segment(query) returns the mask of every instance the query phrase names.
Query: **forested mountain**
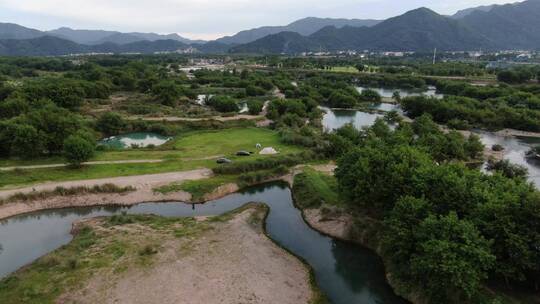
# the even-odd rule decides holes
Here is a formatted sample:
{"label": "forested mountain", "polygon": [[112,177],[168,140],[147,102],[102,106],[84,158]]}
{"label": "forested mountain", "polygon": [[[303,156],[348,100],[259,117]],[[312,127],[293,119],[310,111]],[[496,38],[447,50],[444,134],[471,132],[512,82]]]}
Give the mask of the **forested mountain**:
{"label": "forested mountain", "polygon": [[304,36],[307,36],[312,34],[327,26],[333,26],[339,28],[346,26],[358,27],[367,26],[373,26],[381,21],[375,20],[347,19],[319,18],[310,17],[298,20],[285,26],[266,26],[240,32],[233,36],[224,37],[217,40],[217,41],[228,44],[244,44],[249,43],[264,37],[282,32],[294,32]]}
{"label": "forested mountain", "polygon": [[51,36],[44,36],[36,38],[20,40],[18,39],[6,39],[0,40],[0,55],[15,56],[30,56],[65,55],[94,52],[99,53],[149,53],[169,51],[174,51],[188,48],[188,45],[178,41],[173,40],[141,41],[120,45],[108,42],[102,44],[89,46],[89,45],[78,44],[69,40]]}
{"label": "forested mountain", "polygon": [[371,27],[361,27],[357,28],[347,26],[339,29],[335,27],[326,27],[308,37],[296,38],[295,49],[277,44],[289,42],[290,33],[283,33],[266,37],[249,44],[238,46],[232,49],[235,52],[263,52],[269,50],[287,50],[291,52],[313,51],[321,49],[332,51],[339,50],[376,50],[399,51],[403,50],[410,51],[423,51],[436,49],[445,50],[466,50],[484,48],[489,48],[493,45],[489,40],[477,34],[458,21],[440,15],[426,8],[421,8],[406,13],[400,16],[389,19]]}
{"label": "forested mountain", "polygon": [[475,11],[462,19],[461,22],[472,29],[479,35],[483,36],[492,41],[496,48],[505,49],[517,49],[521,48],[528,49],[536,49],[540,48],[540,0],[528,0],[528,1],[512,4],[494,6],[489,12]]}
{"label": "forested mountain", "polygon": [[44,35],[42,32],[37,30],[21,26],[16,24],[10,23],[0,23],[0,39],[30,39],[39,37]]}
{"label": "forested mountain", "polygon": [[0,40],[0,55],[7,56],[48,56],[72,54],[77,53],[81,53],[89,51],[87,47],[68,40],[50,36],[43,36],[38,38],[28,39],[4,39]]}
{"label": "forested mountain", "polygon": [[[0,23],[0,54],[19,55],[54,55],[84,52],[141,52],[172,51],[186,48],[190,45],[205,53],[285,53],[292,54],[310,51],[366,50],[383,51],[431,51],[436,48],[442,51],[494,50],[507,49],[540,49],[540,0],[529,0],[520,3],[479,7],[463,10],[450,17],[441,15],[427,8],[420,8],[381,22],[376,20],[305,18],[285,26],[265,27],[240,32],[232,37],[226,37],[210,42],[188,40],[176,34],[162,35],[151,33],[124,33],[112,31],[90,30],[76,30],[64,27],[46,33],[13,24]],[[53,35],[58,39],[44,38],[48,35]]]}
{"label": "forested mountain", "polygon": [[478,11],[487,12],[489,11],[497,5],[489,5],[485,6],[481,6],[460,10],[453,15],[451,17],[455,19],[460,19],[465,17],[469,15],[474,12]]}
{"label": "forested mountain", "polygon": [[43,35],[51,35],[66,39],[81,44],[95,45],[110,42],[117,44],[125,44],[140,41],[172,40],[179,41],[185,43],[189,43],[202,42],[198,40],[195,41],[182,37],[177,34],[162,35],[154,33],[139,33],[141,32],[124,33],[116,31],[73,29],[66,27],[63,27],[43,33]]}

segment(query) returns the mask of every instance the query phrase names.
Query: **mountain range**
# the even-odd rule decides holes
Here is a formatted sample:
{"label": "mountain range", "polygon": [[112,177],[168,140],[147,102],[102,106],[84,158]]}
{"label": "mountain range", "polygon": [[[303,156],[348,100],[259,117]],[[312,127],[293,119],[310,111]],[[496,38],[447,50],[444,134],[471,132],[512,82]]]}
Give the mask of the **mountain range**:
{"label": "mountain range", "polygon": [[307,36],[301,36],[286,32],[270,35],[249,43],[233,47],[230,52],[239,53],[282,53],[291,54],[323,50],[328,51],[351,50],[398,51],[431,51],[435,48],[444,51],[494,50],[507,49],[540,49],[540,0],[529,0],[513,4],[474,8],[450,17],[441,15],[427,8],[421,8],[410,11],[402,15],[388,19],[370,27],[355,27],[345,26],[341,28],[329,26]]}
{"label": "mountain range", "polygon": [[386,20],[335,19],[308,17],[283,26],[266,26],[240,32],[234,35],[208,42],[187,39],[176,34],[163,35],[152,33],[106,31],[102,30],[77,30],[64,27],[49,31],[42,31],[8,23],[0,23],[0,55],[17,55],[26,56],[49,55],[60,55],[95,52],[100,53],[148,53],[183,50],[190,48],[195,48],[204,53],[253,53],[294,54],[313,51],[367,50],[380,51],[431,51],[436,48],[442,51],[490,50],[509,49],[540,49],[540,0],[529,0],[512,4],[474,7],[460,11],[452,16],[444,16],[426,8],[420,8]]}
{"label": "mountain range", "polygon": [[369,19],[365,20],[359,19],[344,19],[322,18],[309,17],[307,18],[301,19],[284,26],[266,26],[248,30],[242,31],[232,36],[227,36],[216,40],[226,44],[244,44],[249,43],[269,35],[276,34],[282,32],[294,32],[304,36],[307,36],[312,34],[327,26],[333,26],[337,28],[341,28],[345,26],[359,27],[366,26],[373,26],[380,22],[379,20],[375,20]]}

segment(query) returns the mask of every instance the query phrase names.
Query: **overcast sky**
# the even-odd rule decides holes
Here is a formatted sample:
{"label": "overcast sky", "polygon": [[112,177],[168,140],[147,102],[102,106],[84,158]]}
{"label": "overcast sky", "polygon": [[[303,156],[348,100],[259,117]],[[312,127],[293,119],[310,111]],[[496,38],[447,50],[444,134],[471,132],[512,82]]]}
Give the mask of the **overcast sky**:
{"label": "overcast sky", "polygon": [[409,10],[424,6],[432,9],[441,14],[453,14],[458,10],[479,5],[498,4],[513,2],[508,0],[0,0],[0,22],[10,22],[43,30],[52,29],[64,26],[80,29],[106,29],[111,30],[168,33],[176,32],[189,38],[211,39],[235,33],[241,30],[267,25],[284,25],[301,18],[309,16],[342,18],[383,19],[401,14]]}

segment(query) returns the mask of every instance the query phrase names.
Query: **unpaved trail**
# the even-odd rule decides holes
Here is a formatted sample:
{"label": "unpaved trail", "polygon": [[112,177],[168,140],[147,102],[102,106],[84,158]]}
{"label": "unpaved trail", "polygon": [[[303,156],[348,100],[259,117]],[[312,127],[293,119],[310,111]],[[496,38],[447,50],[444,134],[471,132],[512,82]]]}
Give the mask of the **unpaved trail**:
{"label": "unpaved trail", "polygon": [[211,177],[213,174],[211,170],[206,168],[188,171],[146,175],[131,176],[86,180],[43,183],[28,187],[0,191],[0,199],[7,199],[17,193],[28,193],[44,191],[51,191],[58,187],[70,188],[79,187],[89,187],[98,186],[106,184],[113,184],[119,187],[134,187],[135,191],[124,193],[107,193],[89,194],[69,196],[57,196],[37,201],[7,202],[0,204],[0,219],[4,219],[12,216],[41,210],[58,208],[92,206],[107,205],[120,205],[124,206],[133,205],[143,202],[168,201],[188,201],[192,198],[190,194],[182,191],[168,194],[155,193],[152,189],[162,186],[167,185],[174,182],[178,183],[188,180],[198,180]]}
{"label": "unpaved trail", "polygon": [[[138,159],[136,160],[128,160],[106,161],[97,161],[83,162],[82,165],[93,165],[114,164],[126,164],[149,163],[158,163],[164,161],[160,159]],[[21,170],[34,169],[55,168],[59,168],[68,166],[68,164],[46,164],[44,165],[38,165],[20,166],[0,167],[0,171],[12,171],[20,169]]]}
{"label": "unpaved trail", "polygon": [[155,121],[180,122],[182,121],[189,122],[210,121],[214,120],[215,121],[220,121],[222,122],[240,120],[257,120],[265,118],[261,115],[254,115],[240,114],[242,115],[229,116],[231,117],[214,116],[206,118],[199,118],[179,117],[171,116],[155,117],[133,116],[126,118],[132,120]]}
{"label": "unpaved trail", "polygon": [[[130,267],[127,272],[116,274],[110,270],[101,271],[93,276],[79,288],[60,297],[56,303],[70,303],[159,304],[177,303],[196,304],[229,304],[248,303],[259,304],[267,303],[296,304],[309,303],[313,295],[309,282],[309,272],[300,261],[272,242],[264,233],[262,227],[265,211],[248,208],[225,222],[210,222],[211,229],[189,240],[160,236],[160,250],[153,258],[151,266],[147,268]],[[123,233],[132,233],[139,237],[146,235],[154,239],[147,227],[139,228],[135,225],[126,225]]]}

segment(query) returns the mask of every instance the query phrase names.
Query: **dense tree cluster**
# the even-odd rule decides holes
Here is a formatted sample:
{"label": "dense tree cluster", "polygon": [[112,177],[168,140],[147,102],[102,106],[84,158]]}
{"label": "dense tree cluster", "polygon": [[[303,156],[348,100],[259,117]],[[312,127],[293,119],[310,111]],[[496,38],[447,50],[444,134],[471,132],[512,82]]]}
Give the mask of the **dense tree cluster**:
{"label": "dense tree cluster", "polygon": [[433,303],[458,303],[478,297],[483,285],[490,281],[504,280],[509,284],[529,284],[530,289],[540,284],[540,193],[521,177],[509,178],[497,172],[487,175],[475,169],[471,169],[453,160],[476,156],[483,149],[477,138],[465,140],[457,133],[444,135],[427,116],[423,116],[410,126],[405,124],[392,131],[380,120],[370,129],[357,131],[349,127],[336,132],[334,141],[349,147],[340,150],[342,155],[339,159],[336,175],[343,199],[352,209],[380,220],[385,224],[382,234],[384,251],[390,262],[389,269],[393,276],[413,290],[422,292]]}
{"label": "dense tree cluster", "polygon": [[433,116],[434,120],[440,123],[445,123],[453,124],[454,127],[463,126],[465,129],[471,126],[483,127],[491,129],[512,128],[516,129],[536,132],[540,131],[540,113],[539,109],[540,101],[540,97],[527,93],[516,93],[516,94],[485,100],[479,100],[467,97],[453,96],[447,96],[442,100],[423,96],[403,98],[401,104],[406,113],[412,118],[428,113]]}

